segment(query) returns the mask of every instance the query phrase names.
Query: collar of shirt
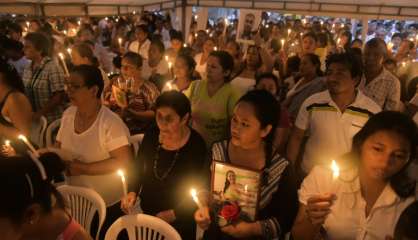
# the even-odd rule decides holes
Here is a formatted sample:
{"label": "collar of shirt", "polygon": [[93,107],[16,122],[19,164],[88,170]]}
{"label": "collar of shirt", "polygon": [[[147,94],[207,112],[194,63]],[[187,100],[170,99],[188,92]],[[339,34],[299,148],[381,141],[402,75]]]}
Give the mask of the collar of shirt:
{"label": "collar of shirt", "polygon": [[[357,90],[355,99],[352,103],[347,106],[347,108],[351,106],[356,107],[360,106],[361,108],[362,104],[361,104],[363,97],[363,95],[360,90]],[[328,100],[328,104],[333,107],[340,111],[338,106],[337,105],[333,100],[328,90],[326,90],[326,94],[325,96]]]}

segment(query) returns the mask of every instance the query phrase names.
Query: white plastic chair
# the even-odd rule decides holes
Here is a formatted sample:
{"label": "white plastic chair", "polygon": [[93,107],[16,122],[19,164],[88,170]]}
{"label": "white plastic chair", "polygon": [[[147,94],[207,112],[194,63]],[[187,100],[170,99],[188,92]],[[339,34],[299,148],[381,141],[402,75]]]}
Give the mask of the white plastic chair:
{"label": "white plastic chair", "polygon": [[170,225],[164,221],[156,217],[144,214],[139,214],[135,215],[126,215],[121,217],[114,222],[108,230],[105,237],[105,240],[113,240],[117,239],[118,234],[124,229],[126,229],[130,240],[181,240],[181,238],[177,231]]}
{"label": "white plastic chair", "polygon": [[60,127],[61,119],[58,119],[49,124],[49,125],[46,130],[45,137],[46,143],[46,147],[53,147],[55,140],[53,134],[54,133],[56,129]]}
{"label": "white plastic chair", "polygon": [[96,212],[98,213],[99,223],[96,235],[96,240],[99,238],[99,234],[104,221],[106,217],[106,206],[104,201],[98,193],[91,189],[80,187],[66,185],[62,185],[56,189],[62,194],[68,205],[70,209],[71,215],[79,224],[83,226],[85,230],[89,233],[91,232],[91,226],[93,218]]}
{"label": "white plastic chair", "polygon": [[40,148],[44,147],[44,137],[47,126],[47,121],[46,117],[42,116],[41,116],[39,120],[40,121],[32,121],[32,123],[30,135],[30,140],[34,143]]}
{"label": "white plastic chair", "polygon": [[132,143],[134,150],[134,154],[135,158],[137,156],[139,147],[144,137],[144,134],[134,134],[136,135],[132,135],[129,137],[129,141],[131,145]]}

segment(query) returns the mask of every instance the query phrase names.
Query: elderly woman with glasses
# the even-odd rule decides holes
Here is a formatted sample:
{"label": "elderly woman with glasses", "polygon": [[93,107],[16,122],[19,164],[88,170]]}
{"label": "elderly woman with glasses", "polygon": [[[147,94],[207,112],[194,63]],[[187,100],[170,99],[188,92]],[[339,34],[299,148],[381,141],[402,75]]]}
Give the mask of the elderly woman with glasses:
{"label": "elderly woman with glasses", "polygon": [[128,129],[119,116],[106,107],[102,106],[100,98],[103,87],[103,80],[99,69],[95,67],[86,65],[81,65],[75,67],[65,85],[67,93],[72,105],[64,113],[61,121],[61,125],[57,137],[57,145],[61,149],[72,153],[74,159],[68,159],[67,167],[68,183],[72,185],[88,187],[93,189],[101,195],[105,202],[107,207],[107,218],[103,227],[105,231],[107,221],[111,223],[121,214],[118,201],[123,195],[121,179],[117,174],[118,169],[125,169],[129,162],[133,160],[133,155],[128,141],[129,135]]}

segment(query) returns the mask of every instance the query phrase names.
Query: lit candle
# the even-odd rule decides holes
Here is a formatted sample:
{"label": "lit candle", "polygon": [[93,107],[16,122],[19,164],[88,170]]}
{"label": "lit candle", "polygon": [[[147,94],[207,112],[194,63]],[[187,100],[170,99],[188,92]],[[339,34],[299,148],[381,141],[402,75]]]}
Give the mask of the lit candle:
{"label": "lit candle", "polygon": [[341,41],[341,39],[339,37],[337,40],[337,46],[339,46]]}
{"label": "lit candle", "polygon": [[323,24],[323,21],[321,19],[320,23],[322,27]]}
{"label": "lit candle", "polygon": [[71,48],[67,48],[67,51],[71,57],[72,49]]}
{"label": "lit candle", "polygon": [[122,38],[118,38],[118,41],[119,47],[122,47],[122,43],[123,39]]}
{"label": "lit candle", "polygon": [[190,192],[194,201],[195,202],[199,209],[203,207],[199,200],[197,196],[197,192],[193,187]]}
{"label": "lit candle", "polygon": [[335,160],[332,160],[331,167],[331,168],[333,175],[333,180],[335,180],[339,177],[340,173],[340,170]]}
{"label": "lit candle", "polygon": [[170,62],[172,61],[168,62],[169,69],[171,70],[172,66],[172,62]]}
{"label": "lit candle", "polygon": [[187,46],[186,42],[185,44],[184,42],[183,47],[186,48]]}
{"label": "lit candle", "polygon": [[268,25],[267,23],[266,28],[269,28],[269,24]]}
{"label": "lit candle", "polygon": [[302,20],[303,25],[307,24],[306,23],[306,19],[305,18],[303,19]]}
{"label": "lit candle", "polygon": [[198,36],[198,34],[196,33],[194,35],[196,39]]}
{"label": "lit candle", "polygon": [[169,62],[168,61],[169,59],[168,55],[165,55],[165,61]]}
{"label": "lit candle", "polygon": [[78,20],[78,25],[81,26],[81,22],[82,21]]}
{"label": "lit candle", "polygon": [[39,154],[34,147],[28,140],[24,135],[20,134],[18,137],[18,139],[22,140],[27,146],[33,154],[37,157],[39,157]]}
{"label": "lit candle", "polygon": [[60,52],[59,55],[60,59],[62,62],[64,70],[64,73],[67,75],[65,76],[69,76],[69,72],[65,61],[64,54]]}
{"label": "lit candle", "polygon": [[6,147],[10,147],[10,140],[5,140],[5,143]]}
{"label": "lit candle", "polygon": [[194,19],[197,20],[198,18],[197,14],[196,16],[195,14]]}
{"label": "lit candle", "polygon": [[209,29],[206,29],[206,33],[209,33]]}
{"label": "lit candle", "polygon": [[126,181],[123,171],[119,169],[117,172],[117,173],[120,177],[122,182],[123,188],[123,192],[124,196],[126,196],[128,192],[127,187]]}
{"label": "lit candle", "polygon": [[26,21],[26,24],[29,29],[30,26],[30,22],[28,21]]}
{"label": "lit candle", "polygon": [[133,11],[133,15],[137,14],[136,13],[136,11]]}
{"label": "lit candle", "polygon": [[105,21],[108,21],[108,17],[105,17]]}
{"label": "lit candle", "polygon": [[341,28],[344,28],[345,26],[345,24],[343,22],[341,25]]}
{"label": "lit candle", "polygon": [[291,29],[288,29],[288,35],[289,37],[291,33]]}
{"label": "lit candle", "polygon": [[219,50],[218,49],[215,45],[214,50],[215,51]]}
{"label": "lit candle", "polygon": [[283,49],[284,47],[285,41],[286,40],[282,38],[281,41],[281,45]]}
{"label": "lit candle", "polygon": [[406,66],[406,62],[404,60],[402,63],[402,67],[405,67]]}
{"label": "lit candle", "polygon": [[168,89],[168,90],[172,90],[173,88],[171,83],[169,82],[167,82],[166,85]]}
{"label": "lit candle", "polygon": [[391,42],[389,42],[387,46],[388,50],[391,51],[393,47],[393,43]]}
{"label": "lit candle", "polygon": [[63,30],[64,35],[67,35],[67,31],[65,30]]}

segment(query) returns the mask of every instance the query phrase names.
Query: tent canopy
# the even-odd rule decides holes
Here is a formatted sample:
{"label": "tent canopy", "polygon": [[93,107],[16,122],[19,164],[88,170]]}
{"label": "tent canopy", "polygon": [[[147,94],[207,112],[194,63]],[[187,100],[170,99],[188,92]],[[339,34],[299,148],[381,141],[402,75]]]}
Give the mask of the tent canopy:
{"label": "tent canopy", "polygon": [[232,8],[251,8],[288,13],[344,17],[355,17],[359,18],[366,17],[377,19],[418,19],[418,0],[319,0],[210,0],[0,0],[0,12],[44,16],[82,16],[86,15],[97,16],[124,14],[134,11],[138,11],[149,10],[149,11],[175,9],[182,6],[183,2],[187,6],[219,7]]}

